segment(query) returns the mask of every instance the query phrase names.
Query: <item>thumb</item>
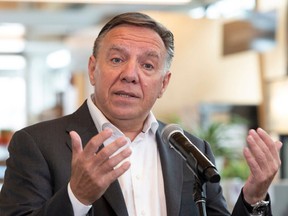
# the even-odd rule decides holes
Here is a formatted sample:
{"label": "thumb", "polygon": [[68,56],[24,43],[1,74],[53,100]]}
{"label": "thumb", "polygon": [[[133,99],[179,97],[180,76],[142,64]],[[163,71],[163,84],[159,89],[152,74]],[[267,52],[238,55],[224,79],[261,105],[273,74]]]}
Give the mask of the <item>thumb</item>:
{"label": "thumb", "polygon": [[83,151],[81,138],[80,137],[77,132],[73,131],[72,130],[69,134],[71,138],[72,146],[72,154],[74,158],[76,153],[76,155],[79,153]]}

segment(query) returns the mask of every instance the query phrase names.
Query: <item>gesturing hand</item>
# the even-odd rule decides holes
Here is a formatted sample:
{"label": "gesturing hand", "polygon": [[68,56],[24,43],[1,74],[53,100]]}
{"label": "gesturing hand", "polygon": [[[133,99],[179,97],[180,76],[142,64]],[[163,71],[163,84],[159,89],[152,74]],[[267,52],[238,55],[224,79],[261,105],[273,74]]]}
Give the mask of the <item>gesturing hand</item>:
{"label": "gesturing hand", "polygon": [[112,135],[112,131],[110,129],[106,129],[97,135],[91,138],[83,150],[80,136],[74,131],[69,132],[72,140],[72,172],[70,182],[71,189],[76,198],[85,205],[89,205],[101,197],[108,187],[114,181],[126,171],[130,168],[130,163],[126,161],[118,167],[114,168],[126,158],[130,156],[131,152],[131,148],[126,148],[119,153],[113,155],[116,151],[125,145],[127,141],[124,137],[119,138],[99,151],[97,152],[102,143]]}
{"label": "gesturing hand", "polygon": [[248,147],[244,148],[244,155],[248,164],[250,168],[250,175],[247,180],[244,186],[243,190],[244,198],[248,203],[253,204],[261,200],[265,199],[268,189],[280,167],[281,163],[279,152],[283,144],[279,141],[274,142],[270,136],[262,129],[258,128],[257,130],[250,130],[247,137]]}

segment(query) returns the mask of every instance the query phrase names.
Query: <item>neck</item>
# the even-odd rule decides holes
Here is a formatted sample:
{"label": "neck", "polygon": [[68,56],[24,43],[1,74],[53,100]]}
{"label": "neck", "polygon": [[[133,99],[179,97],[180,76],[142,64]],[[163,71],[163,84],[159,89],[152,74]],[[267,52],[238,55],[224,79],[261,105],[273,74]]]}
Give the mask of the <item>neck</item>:
{"label": "neck", "polygon": [[[103,111],[101,111],[104,116],[115,126],[123,133],[124,133],[126,137],[128,137],[132,142],[136,137],[143,129],[143,127],[149,113],[147,114],[145,118],[143,116],[143,119],[118,119],[107,116]],[[92,99],[93,103],[96,105],[99,110],[100,110],[99,106],[97,106],[95,100],[94,96],[93,94]]]}
{"label": "neck", "polygon": [[[126,137],[128,137],[132,142],[140,132],[143,130],[143,126],[145,121],[136,121],[134,122],[130,120],[118,120],[114,121],[109,119],[109,121],[113,124],[120,130],[124,133]],[[142,123],[139,123],[140,122]]]}

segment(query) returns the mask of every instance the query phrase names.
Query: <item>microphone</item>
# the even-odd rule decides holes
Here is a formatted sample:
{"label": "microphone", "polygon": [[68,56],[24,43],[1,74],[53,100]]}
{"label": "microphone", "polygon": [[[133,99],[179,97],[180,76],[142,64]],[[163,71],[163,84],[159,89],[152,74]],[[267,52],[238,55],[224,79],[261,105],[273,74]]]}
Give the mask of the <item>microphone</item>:
{"label": "microphone", "polygon": [[208,181],[212,183],[220,182],[220,176],[216,168],[210,160],[184,135],[183,129],[181,129],[179,125],[175,124],[169,124],[164,127],[161,133],[161,138],[164,143],[169,145],[172,148],[185,160],[188,167],[198,178],[204,182]]}

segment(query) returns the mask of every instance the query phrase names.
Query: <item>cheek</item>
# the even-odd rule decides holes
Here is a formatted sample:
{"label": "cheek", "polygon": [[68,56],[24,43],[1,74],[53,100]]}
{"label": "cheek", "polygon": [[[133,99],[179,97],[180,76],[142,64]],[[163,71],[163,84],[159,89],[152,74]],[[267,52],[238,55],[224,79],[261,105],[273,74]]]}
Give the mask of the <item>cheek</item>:
{"label": "cheek", "polygon": [[110,75],[112,74],[102,73],[103,74],[97,73],[95,77],[95,83],[94,87],[97,92],[101,92],[106,98],[106,94],[107,96],[109,89],[110,91],[112,84],[113,86],[113,80],[115,79]]}
{"label": "cheek", "polygon": [[142,85],[144,89],[149,89],[150,87],[151,86],[147,83],[149,82],[142,82]]}
{"label": "cheek", "polygon": [[143,85],[144,91],[144,95],[146,91],[150,98],[154,100],[158,98],[161,94],[162,88],[162,84],[158,79],[157,81],[149,83],[148,85],[148,83],[144,83]]}
{"label": "cheek", "polygon": [[96,67],[98,68],[93,72],[92,79],[94,83],[95,88],[100,87],[98,86],[104,85],[102,84],[106,81],[104,81],[106,78],[105,73],[100,72],[102,71],[100,67]]}

